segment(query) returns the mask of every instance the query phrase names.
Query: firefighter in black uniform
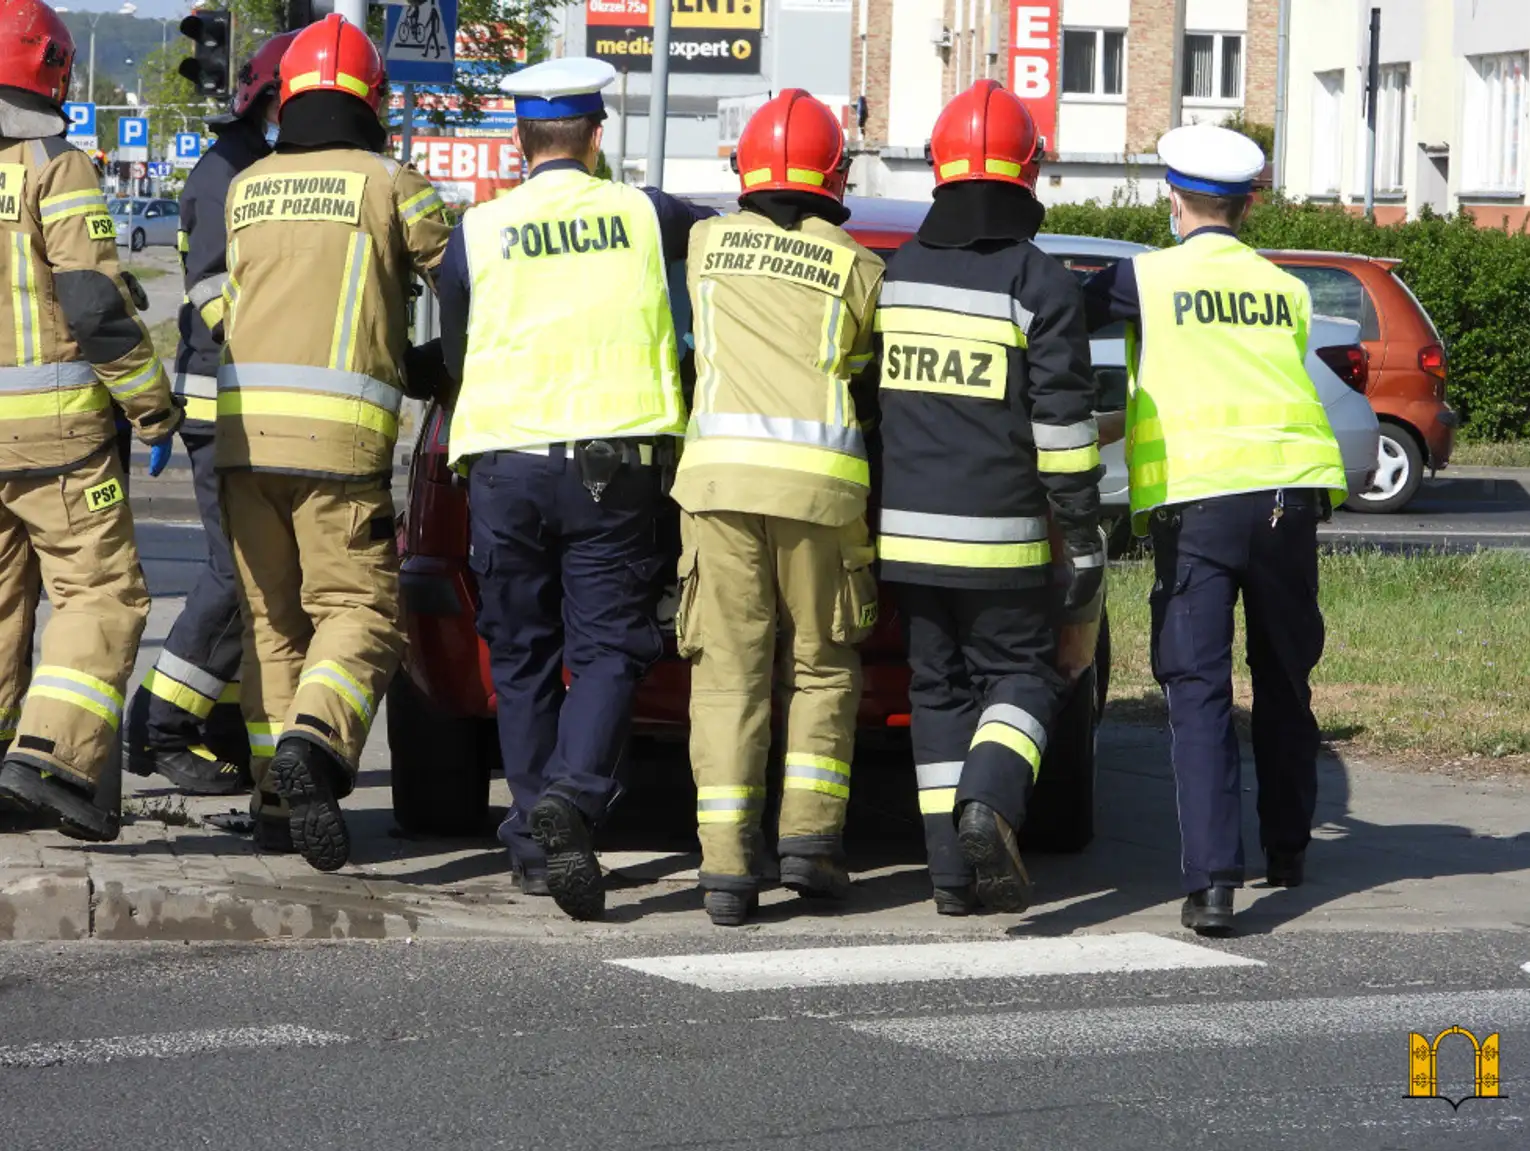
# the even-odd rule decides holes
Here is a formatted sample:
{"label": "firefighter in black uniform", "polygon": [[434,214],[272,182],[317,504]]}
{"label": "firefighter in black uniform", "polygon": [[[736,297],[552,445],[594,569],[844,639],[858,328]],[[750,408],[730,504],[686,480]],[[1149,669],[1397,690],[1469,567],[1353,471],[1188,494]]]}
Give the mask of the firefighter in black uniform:
{"label": "firefighter in black uniform", "polygon": [[[1044,212],[1033,196],[1037,132],[1021,101],[990,79],[954,98],[937,121],[928,152],[937,178],[934,203],[919,231],[889,262],[875,325],[880,334],[883,459],[878,541],[882,580],[898,585],[911,662],[912,737],[937,911],[960,916],[979,907],[1018,913],[1030,904],[1030,882],[1018,852],[1014,829],[1022,824],[1063,681],[1055,666],[1055,630],[1062,614],[1094,603],[1103,585],[1105,556],[1098,525],[1100,468],[1088,342],[1080,290],[1070,273],[1031,244]],[[1049,510],[1059,523],[1071,564],[1062,604],[1050,582]]]}
{"label": "firefighter in black uniform", "polygon": [[[208,559],[153,667],[132,700],[125,740],[126,766],[137,775],[159,774],[184,791],[196,794],[231,794],[249,788],[248,749],[238,702],[238,671],[241,660],[241,628],[232,557],[221,524],[213,448],[220,346],[212,331],[221,325],[222,292],[227,276],[224,199],[235,176],[271,151],[276,129],[275,116],[278,64],[296,32],[274,37],[259,48],[241,70],[228,113],[208,120],[218,139],[189,175],[180,202],[180,236],[186,295],[179,316],[180,340],[172,389],[186,404],[181,435],[191,461],[196,497],[207,540]],[[282,848],[282,825],[256,828],[257,837],[266,848]]]}

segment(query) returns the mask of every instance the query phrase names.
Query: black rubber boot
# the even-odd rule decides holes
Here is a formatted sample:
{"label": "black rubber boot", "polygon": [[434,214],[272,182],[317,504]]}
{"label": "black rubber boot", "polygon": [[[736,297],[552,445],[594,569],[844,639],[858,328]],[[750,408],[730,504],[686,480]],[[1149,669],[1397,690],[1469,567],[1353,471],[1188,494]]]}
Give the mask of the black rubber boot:
{"label": "black rubber boot", "polygon": [[326,872],[336,871],[348,863],[350,852],[349,834],[337,796],[346,790],[344,770],[325,749],[301,737],[286,737],[279,742],[269,769],[269,783],[290,807],[289,829],[293,846],[313,868]]}
{"label": "black rubber boot", "polygon": [[733,891],[707,890],[704,896],[704,905],[712,923],[717,926],[742,926],[759,909],[759,893],[745,893]]}
{"label": "black rubber boot", "polygon": [[602,873],[593,848],[591,830],[583,813],[570,802],[556,795],[542,797],[530,813],[531,833],[547,859],[547,881],[552,896],[560,909],[576,920],[592,920],[602,918],[605,908],[605,893]]}
{"label": "black rubber boot", "polygon": [[98,806],[95,798],[83,788],[65,780],[41,765],[14,756],[6,759],[0,770],[0,794],[27,809],[58,821],[60,831],[70,837],[90,842],[111,842],[120,834],[120,813],[115,804],[110,807]]}
{"label": "black rubber boot", "polygon": [[548,875],[545,869],[528,870],[517,864],[512,868],[514,882],[522,894],[529,897],[548,897],[552,894],[548,881]]}
{"label": "black rubber boot", "polygon": [[843,863],[828,855],[803,856],[783,854],[780,860],[780,884],[804,897],[843,900],[849,893],[851,881]]}
{"label": "black rubber boot", "polygon": [[252,832],[252,840],[257,849],[263,853],[274,854],[295,854],[295,849],[288,819],[264,815],[255,816]]}
{"label": "black rubber boot", "polygon": [[980,802],[970,801],[962,806],[958,822],[958,837],[963,857],[976,875],[976,897],[982,905],[993,910],[1010,913],[1022,913],[1031,905],[1032,885],[1020,855],[1014,830],[994,809]]}
{"label": "black rubber boot", "polygon": [[935,886],[934,891],[934,903],[938,915],[958,917],[975,913],[980,907],[974,885],[970,883],[959,887],[947,887]]}
{"label": "black rubber boot", "polygon": [[1214,886],[1189,894],[1182,907],[1182,925],[1202,936],[1227,936],[1233,934],[1234,908],[1234,889],[1226,886]]}
{"label": "black rubber boot", "polygon": [[220,796],[237,794],[249,789],[252,782],[249,774],[234,763],[221,759],[204,745],[178,749],[126,748],[126,771],[139,776],[160,775],[182,792],[193,795]]}

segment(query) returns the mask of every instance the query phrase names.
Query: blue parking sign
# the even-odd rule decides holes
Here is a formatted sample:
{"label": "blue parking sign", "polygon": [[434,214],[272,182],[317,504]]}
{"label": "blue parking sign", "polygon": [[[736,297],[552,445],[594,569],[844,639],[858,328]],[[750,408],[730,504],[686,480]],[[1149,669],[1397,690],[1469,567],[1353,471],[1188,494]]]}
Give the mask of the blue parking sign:
{"label": "blue parking sign", "polygon": [[199,158],[201,150],[201,137],[196,133],[177,133],[175,137],[174,152],[176,160],[189,160],[194,161]]}
{"label": "blue parking sign", "polygon": [[147,148],[149,139],[149,120],[143,117],[121,117],[118,122],[118,147],[123,148]]}
{"label": "blue parking sign", "polygon": [[69,121],[67,131],[68,137],[92,137],[96,135],[96,107],[93,103],[83,102],[65,102],[63,109]]}

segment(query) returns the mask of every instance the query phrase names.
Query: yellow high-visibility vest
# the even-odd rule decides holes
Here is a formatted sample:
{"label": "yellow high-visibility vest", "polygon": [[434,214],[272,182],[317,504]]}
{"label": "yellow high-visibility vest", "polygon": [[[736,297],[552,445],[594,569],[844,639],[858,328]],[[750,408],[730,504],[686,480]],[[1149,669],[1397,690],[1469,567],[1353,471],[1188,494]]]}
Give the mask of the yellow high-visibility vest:
{"label": "yellow high-visibility vest", "polygon": [[470,209],[463,222],[471,281],[471,298],[464,375],[450,430],[449,451],[452,462],[489,451],[592,438],[680,435],[685,427],[674,326],[669,306],[659,222],[651,201],[641,190],[569,168],[540,173],[500,198]]}
{"label": "yellow high-visibility vest", "polygon": [[1346,498],[1346,483],[1340,450],[1305,364],[1311,299],[1306,286],[1228,234],[1205,232],[1176,247],[1134,257],[1141,312],[1140,326],[1129,331],[1128,359],[1132,388],[1127,410],[1126,456],[1134,530],[1143,535],[1148,513],[1157,507],[1242,492],[1288,488],[1328,489],[1336,503]]}

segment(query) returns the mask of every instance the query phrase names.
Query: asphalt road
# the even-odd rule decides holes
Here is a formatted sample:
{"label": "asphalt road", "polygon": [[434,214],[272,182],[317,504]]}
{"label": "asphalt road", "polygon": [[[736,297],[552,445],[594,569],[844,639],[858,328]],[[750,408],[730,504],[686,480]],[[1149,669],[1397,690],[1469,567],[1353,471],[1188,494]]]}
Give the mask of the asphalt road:
{"label": "asphalt road", "polygon": [[[704,1148],[857,1151],[938,1148],[1139,1151],[1144,1148],[1513,1148],[1530,1144],[1530,947],[1524,936],[1261,936],[1211,946],[1148,935],[1106,936],[1111,954],[1085,955],[1080,937],[896,943],[835,938],[833,950],[761,950],[745,931],[675,956],[662,941],[230,947],[18,946],[0,951],[0,1139],[6,1149],[131,1148],[454,1148]],[[1405,1098],[1410,1031],[1432,1035],[1454,1024],[1501,1036],[1503,1097],[1463,1103]],[[1455,1096],[1472,1092],[1469,1042],[1459,1036],[1440,1046],[1440,1090]]]}
{"label": "asphalt road", "polygon": [[1402,512],[1389,515],[1358,514],[1340,509],[1329,524],[1320,529],[1322,537],[1329,543],[1397,549],[1474,550],[1478,548],[1530,548],[1530,493],[1516,483],[1484,483],[1466,478],[1457,478],[1447,471],[1432,481],[1427,481],[1417,497]]}

